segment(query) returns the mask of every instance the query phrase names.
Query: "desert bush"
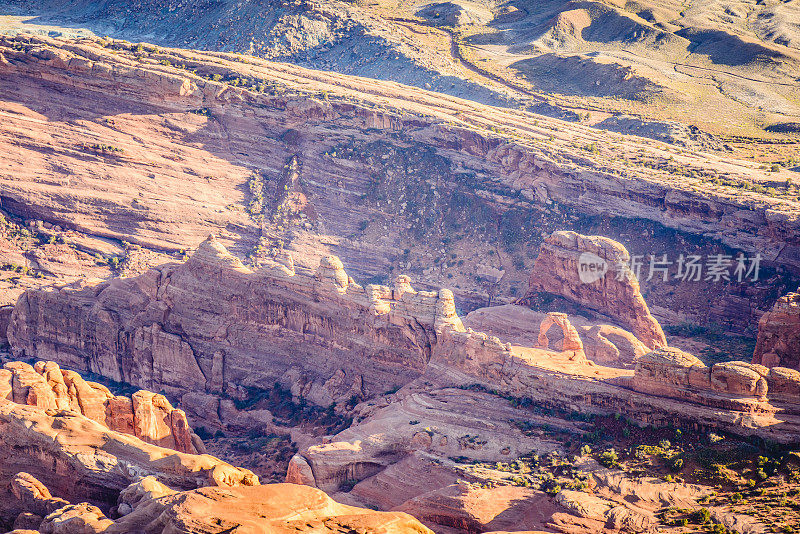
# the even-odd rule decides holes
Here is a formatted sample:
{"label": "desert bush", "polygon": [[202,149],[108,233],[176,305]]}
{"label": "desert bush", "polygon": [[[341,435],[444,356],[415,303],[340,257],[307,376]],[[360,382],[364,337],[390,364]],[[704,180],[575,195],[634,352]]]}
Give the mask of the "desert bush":
{"label": "desert bush", "polygon": [[598,462],[606,468],[610,468],[619,467],[619,457],[614,449],[610,449],[603,452],[598,456]]}
{"label": "desert bush", "polygon": [[706,508],[700,508],[693,512],[691,516],[693,521],[697,523],[704,524],[709,522],[711,518],[710,511]]}

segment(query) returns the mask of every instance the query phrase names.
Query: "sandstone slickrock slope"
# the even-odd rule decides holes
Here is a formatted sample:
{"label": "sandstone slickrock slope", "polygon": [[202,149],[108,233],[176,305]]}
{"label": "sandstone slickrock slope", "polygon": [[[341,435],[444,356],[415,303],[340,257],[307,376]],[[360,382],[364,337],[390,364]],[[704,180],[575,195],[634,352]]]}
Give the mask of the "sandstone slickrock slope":
{"label": "sandstone slickrock slope", "polygon": [[245,533],[274,532],[346,532],[361,531],[391,534],[411,533],[428,534],[433,532],[411,516],[400,512],[380,512],[339,504],[319,490],[296,484],[271,484],[253,487],[217,488],[212,487],[177,493],[160,498],[139,501],[132,512],[110,525],[104,532],[119,533],[141,532],[145,534],[211,532],[230,530]]}

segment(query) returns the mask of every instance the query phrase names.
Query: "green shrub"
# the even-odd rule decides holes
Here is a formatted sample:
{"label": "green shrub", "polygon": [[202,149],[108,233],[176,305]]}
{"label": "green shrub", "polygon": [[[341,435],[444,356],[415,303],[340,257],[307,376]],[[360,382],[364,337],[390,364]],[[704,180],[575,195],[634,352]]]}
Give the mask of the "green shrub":
{"label": "green shrub", "polygon": [[605,451],[598,456],[598,462],[602,465],[607,468],[613,468],[619,466],[619,459],[618,455],[614,449],[610,449]]}
{"label": "green shrub", "polygon": [[691,517],[694,522],[702,524],[708,523],[710,521],[711,517],[710,511],[706,508],[700,508],[692,513]]}

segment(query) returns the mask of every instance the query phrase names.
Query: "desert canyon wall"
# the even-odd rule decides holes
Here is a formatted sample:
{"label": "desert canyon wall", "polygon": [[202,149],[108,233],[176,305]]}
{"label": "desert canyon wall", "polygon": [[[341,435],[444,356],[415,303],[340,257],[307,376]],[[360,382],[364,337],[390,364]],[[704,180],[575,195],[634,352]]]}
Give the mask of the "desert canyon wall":
{"label": "desert canyon wall", "polygon": [[[15,305],[0,312],[13,361],[0,368],[0,520],[43,532],[182,532],[269,528],[320,531],[430,532],[416,517],[444,533],[543,529],[572,532],[653,531],[663,509],[699,503],[703,490],[669,480],[628,480],[583,452],[566,463],[567,448],[599,432],[588,424],[595,418],[630,432],[686,430],[694,437],[715,433],[781,446],[796,443],[800,430],[800,366],[797,292],[782,297],[761,319],[753,361],[707,362],[670,344],[644,297],[673,305],[664,287],[649,294],[624,266],[632,254],[616,240],[559,229],[601,226],[614,218],[641,223],[643,241],[670,248],[673,238],[692,249],[762,254],[772,284],[800,271],[800,218],[796,203],[734,185],[767,174],[751,163],[567,124],[523,111],[493,108],[416,89],[226,54],[140,47],[105,39],[70,42],[25,36],[0,39],[0,74],[24,90],[8,92],[2,126],[14,137],[30,123],[41,125],[42,137],[0,145],[26,173],[0,177],[0,206],[14,221],[2,224],[34,235],[37,278],[14,285]],[[345,422],[332,432],[304,427],[280,429],[290,451],[285,485],[261,485],[254,472],[211,456],[191,427],[245,432],[251,456],[279,428],[264,399],[273,391]],[[722,319],[752,327],[773,288],[705,285],[692,319],[719,307]],[[505,272],[483,264],[492,252],[501,267],[529,282],[514,304],[481,308],[462,318],[457,301],[483,302],[474,287]],[[498,473],[522,465],[518,482],[484,488],[474,471],[489,461]],[[96,265],[93,247],[126,254],[124,271]],[[79,373],[144,388],[128,397],[83,379]],[[580,266],[586,254],[608,266],[598,277],[581,280]],[[565,472],[563,488],[538,469],[548,461]],[[570,306],[557,310],[535,307],[539,294]],[[531,253],[515,263],[500,242]],[[75,279],[89,262],[94,277]],[[391,271],[389,285],[374,276]],[[692,170],[676,180],[676,167]]]}
{"label": "desert canyon wall", "polygon": [[[26,91],[9,94],[8,127],[19,130],[41,115],[49,118],[43,126],[57,148],[58,169],[30,167],[26,176],[3,180],[2,209],[48,230],[54,227],[89,236],[77,244],[113,238],[154,251],[175,253],[195,248],[211,232],[240,257],[262,258],[281,245],[293,253],[297,269],[313,271],[323,256],[335,255],[347,262],[352,275],[364,281],[391,271],[391,279],[406,271],[426,290],[452,284],[455,294],[475,307],[486,298],[474,279],[498,243],[510,243],[536,255],[542,236],[566,226],[625,233],[625,221],[639,221],[648,228],[641,245],[655,252],[679,239],[688,252],[730,250],[762,255],[775,284],[783,283],[777,273],[800,270],[799,218],[794,202],[736,188],[739,181],[769,178],[762,169],[749,163],[698,152],[678,151],[654,141],[621,136],[521,111],[489,107],[408,87],[314,71],[253,58],[245,62],[235,55],[147,47],[141,51],[121,42],[87,40],[65,43],[42,37],[16,37],[0,41],[0,72]],[[753,286],[744,297],[734,284],[703,287],[703,298],[687,306],[667,288],[649,283],[652,297],[662,306],[683,309],[686,321],[714,319],[737,328],[755,327],[760,307],[770,305],[768,293]],[[505,292],[530,273],[525,254],[501,254],[490,262],[508,273],[500,285]],[[49,141],[35,140],[28,144],[7,146],[9,162],[38,162]],[[42,254],[35,265],[44,273],[64,271],[64,263],[48,262]],[[452,250],[465,262],[433,261]],[[99,107],[89,111],[81,103],[89,94]],[[55,94],[45,109],[36,104],[43,94]],[[679,168],[690,174],[676,179],[669,170]],[[67,202],[71,191],[81,196],[81,203]],[[36,177],[53,175],[46,185]],[[163,202],[163,193],[176,202]]]}
{"label": "desert canyon wall", "polygon": [[[655,346],[627,363],[616,361],[594,380],[590,367],[600,365],[587,359],[580,335],[563,314],[549,314],[544,321],[544,344],[551,325],[559,324],[564,340],[555,352],[568,356],[567,366],[561,369],[548,346],[524,347],[463,326],[450,291],[414,291],[407,276],[399,276],[393,288],[377,285],[360,286],[347,275],[339,258],[325,257],[312,277],[295,271],[278,261],[267,262],[255,271],[248,269],[212,236],[183,264],[167,264],[134,278],[28,291],[20,299],[11,317],[8,336],[15,358],[45,358],[70,367],[150,389],[165,390],[189,404],[199,393],[243,399],[278,382],[299,396],[322,406],[357,398],[369,398],[422,379],[455,386],[473,382],[552,405],[590,411],[619,410],[653,424],[688,420],[745,434],[760,434],[779,441],[792,439],[800,411],[799,371],[740,362],[719,363],[709,367],[693,356],[662,346],[664,337],[638,291],[635,278],[623,281],[599,279],[585,285],[577,278],[577,265],[564,261],[604,243],[625,255],[621,244],[567,232],[557,232],[544,245],[537,264],[551,267],[533,269],[531,288],[549,288],[590,308],[605,310],[638,333],[640,344]],[[604,338],[597,327],[584,332],[588,343],[608,345],[619,353],[611,339],[624,346],[617,337]],[[539,324],[530,324],[530,330],[539,331]]]}

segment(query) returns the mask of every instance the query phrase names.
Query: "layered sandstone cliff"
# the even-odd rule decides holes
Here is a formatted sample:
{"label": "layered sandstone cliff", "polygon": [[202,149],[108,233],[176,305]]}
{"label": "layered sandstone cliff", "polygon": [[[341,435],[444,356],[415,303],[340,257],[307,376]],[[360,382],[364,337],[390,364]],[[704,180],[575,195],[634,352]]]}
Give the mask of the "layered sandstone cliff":
{"label": "layered sandstone cliff", "polygon": [[[125,273],[164,258],[153,251],[191,250],[213,231],[242,258],[282,245],[294,252],[298,267],[316,268],[320,258],[334,253],[348,265],[349,273],[361,279],[408,271],[419,287],[449,285],[473,307],[488,296],[474,284],[496,238],[512,252],[492,258],[492,271],[506,270],[499,289],[506,298],[530,267],[515,267],[513,259],[533,253],[543,233],[568,226],[585,234],[600,231],[589,222],[598,215],[622,218],[617,229],[636,219],[647,228],[647,238],[660,247],[672,245],[670,228],[700,236],[685,245],[688,253],[703,252],[719,241],[747,253],[761,253],[766,262],[800,270],[798,204],[788,195],[769,196],[755,191],[753,181],[770,185],[774,177],[754,163],[711,154],[679,151],[660,143],[608,133],[522,111],[490,107],[394,84],[319,72],[233,55],[145,47],[109,40],[67,42],[23,36],[0,43],[3,140],[24,136],[29,143],[2,142],[1,150],[15,172],[0,178],[3,209],[47,239],[63,237],[78,248],[55,244],[27,251],[10,243],[7,260],[22,265],[21,256],[50,280],[89,272],[108,277],[110,268],[95,265],[94,253],[125,259]],[[734,326],[752,324],[767,301],[763,291],[753,288],[746,303],[732,285],[715,286],[704,300],[670,295],[668,286],[654,284],[650,293],[660,304],[701,320],[713,308]],[[43,280],[29,277],[5,292],[7,301]],[[150,250],[131,252],[108,238],[140,245]],[[433,264],[435,257],[452,253],[463,259]],[[455,228],[485,228],[480,232],[458,232]],[[289,217],[278,212],[279,206],[291,207]]]}
{"label": "layered sandstone cliff", "polygon": [[385,533],[432,532],[410,516],[399,512],[377,512],[337,503],[319,490],[304,486],[285,484],[259,485],[257,477],[247,470],[234,467],[211,456],[180,453],[146,443],[134,437],[111,430],[76,411],[23,405],[0,398],[0,446],[3,451],[0,467],[0,525],[13,525],[14,532],[35,532],[45,534],[131,533],[144,532],[153,534],[215,532],[225,529],[244,533],[270,531],[347,532],[359,529]]}
{"label": "layered sandstone cliff", "polygon": [[758,336],[752,362],[769,367],[779,366],[800,369],[800,289],[796,292],[791,292],[778,299],[771,310],[763,315],[759,322]]}
{"label": "layered sandstone cliff", "polygon": [[[292,459],[286,480],[320,488],[349,503],[418,512],[432,523],[461,520],[473,525],[490,525],[492,521],[466,518],[472,493],[459,486],[451,458],[502,463],[535,451],[547,454],[560,446],[526,431],[529,425],[542,425],[575,435],[585,432],[580,423],[551,415],[533,414],[521,406],[534,406],[563,413],[620,414],[642,424],[669,425],[726,431],[789,443],[800,433],[800,373],[734,361],[707,366],[691,355],[668,347],[647,351],[631,342],[632,366],[607,367],[587,357],[602,351],[586,349],[589,333],[599,326],[622,348],[625,336],[611,337],[612,325],[574,326],[566,314],[540,313],[530,324],[518,323],[518,340],[534,341],[521,344],[462,326],[451,291],[415,291],[407,276],[398,277],[393,287],[356,284],[337,257],[324,257],[314,272],[298,269],[285,259],[264,261],[257,269],[247,268],[212,236],[184,263],[163,265],[138,277],[25,292],[12,314],[8,334],[13,351],[21,357],[46,356],[64,364],[170,392],[186,403],[200,395],[246,398],[279,380],[297,396],[325,406],[344,399],[367,400],[346,410],[357,422],[345,430],[303,446]],[[157,475],[165,464],[176,477],[167,486],[214,483],[253,483],[246,472],[216,465],[211,457],[179,454],[149,462],[137,457],[111,463],[134,467],[108,472],[101,460],[103,452],[116,450],[120,436],[81,415],[2,401],[0,409],[10,410],[9,428],[22,418],[35,419],[37,432],[91,425],[111,447],[77,455],[66,440],[74,431],[64,432],[48,454],[61,458],[72,479],[90,479],[88,500],[110,498],[99,489],[109,485],[117,491],[131,481],[129,473]],[[605,498],[591,521],[625,517],[644,525],[655,515]],[[40,480],[58,496],[77,489],[64,487],[42,466],[16,459],[6,476],[25,471]],[[149,504],[147,513],[170,518],[175,510],[163,503],[196,501],[202,509],[217,497],[205,490]],[[578,504],[567,493],[556,502],[562,530],[580,520]],[[24,395],[33,405],[61,388],[39,385]],[[107,524],[90,508],[68,509],[69,517],[87,515],[92,521]],[[440,505],[450,510],[439,520],[430,509]],[[529,504],[542,497],[540,493],[524,493]],[[24,434],[18,439],[37,444],[40,438]],[[42,372],[56,371],[52,364],[40,364]],[[601,291],[588,295],[604,303]],[[654,500],[653,509],[667,504]]]}
{"label": "layered sandstone cliff", "polygon": [[544,241],[529,278],[529,292],[545,292],[561,296],[614,318],[630,329],[635,336],[650,348],[665,347],[667,343],[662,328],[652,316],[641,294],[638,281],[630,268],[630,255],[623,245],[610,239],[598,236],[586,236],[573,232],[557,231]]}
{"label": "layered sandstone cliff", "polygon": [[27,292],[16,305],[7,334],[17,356],[47,358],[78,370],[89,371],[132,385],[180,394],[195,390],[242,397],[248,388],[268,388],[278,380],[300,388],[300,395],[322,405],[354,395],[371,395],[405,383],[421,375],[431,357],[437,331],[447,325],[462,331],[451,292],[415,291],[404,276],[392,287],[374,285],[360,286],[347,275],[338,257],[323,258],[315,274],[296,273],[277,262],[269,262],[252,272],[212,237],[205,241],[185,264],[160,266],[139,277],[76,287],[52,288]]}
{"label": "layered sandstone cliff", "polygon": [[[312,275],[270,260],[254,271],[246,267],[211,236],[184,264],[166,264],[138,277],[72,287],[28,291],[20,299],[11,317],[8,335],[14,353],[21,357],[42,357],[143,387],[168,390],[188,403],[200,393],[244,398],[279,381],[301,397],[323,406],[353,398],[367,398],[421,379],[454,386],[477,381],[490,387],[588,411],[623,406],[632,416],[650,420],[693,419],[745,434],[760,433],[784,441],[790,438],[795,408],[785,410],[786,425],[775,425],[775,411],[767,391],[768,375],[758,367],[728,363],[706,368],[691,355],[686,365],[673,350],[634,353],[634,370],[601,366],[587,359],[582,339],[564,314],[545,315],[543,324],[531,324],[538,347],[522,346],[462,326],[451,291],[415,291],[406,276],[398,277],[394,287],[375,285],[360,286],[347,275],[339,258],[325,257]],[[626,303],[619,316],[655,345],[661,330],[646,308],[633,280],[583,289],[571,274],[578,248],[567,253],[550,242],[539,257],[564,259],[550,280],[559,280],[589,307]],[[555,350],[546,343],[552,324],[559,324],[563,339]],[[668,377],[694,366],[694,383]],[[781,393],[781,402],[794,406],[798,401],[789,385]],[[553,239],[567,238],[573,246],[579,236],[558,233]],[[756,414],[744,423],[734,412]],[[670,373],[653,373],[651,366],[670,368]],[[618,251],[621,247],[593,237]]]}

